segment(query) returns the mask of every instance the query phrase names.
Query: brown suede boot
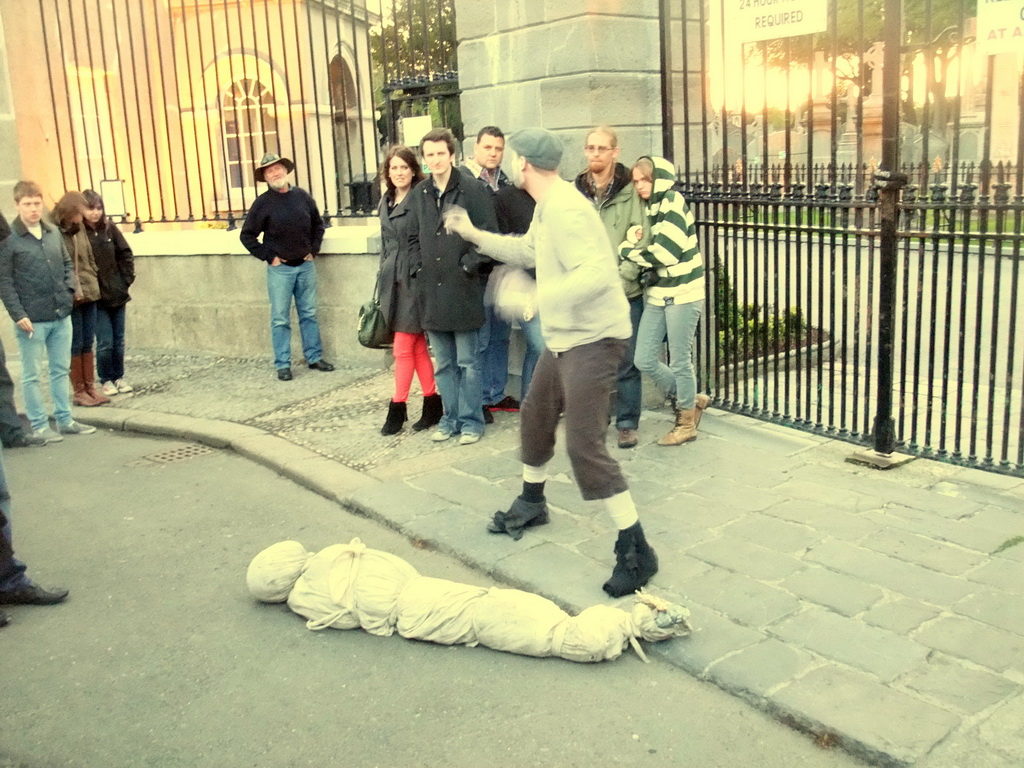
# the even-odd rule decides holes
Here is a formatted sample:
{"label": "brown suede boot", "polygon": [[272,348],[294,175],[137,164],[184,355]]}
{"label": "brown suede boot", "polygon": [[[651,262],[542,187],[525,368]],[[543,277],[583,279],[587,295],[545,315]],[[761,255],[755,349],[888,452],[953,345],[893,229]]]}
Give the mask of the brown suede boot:
{"label": "brown suede boot", "polygon": [[93,400],[95,405],[110,404],[111,400],[96,389],[95,370],[95,356],[93,351],[85,352],[81,357],[81,367],[84,389]]}
{"label": "brown suede boot", "polygon": [[695,423],[695,429],[699,427],[703,412],[710,406],[711,398],[705,394],[697,394],[695,400],[695,408],[696,412]]}
{"label": "brown suede boot", "polygon": [[69,375],[72,384],[73,392],[73,404],[77,406],[86,407],[90,407],[98,405],[89,395],[84,384],[82,372],[82,356],[76,355],[71,357]]}
{"label": "brown suede boot", "polygon": [[694,440],[697,436],[695,423],[697,408],[685,410],[676,409],[676,422],[674,428],[661,438],[659,439],[658,444],[664,446],[676,446],[686,442]]}

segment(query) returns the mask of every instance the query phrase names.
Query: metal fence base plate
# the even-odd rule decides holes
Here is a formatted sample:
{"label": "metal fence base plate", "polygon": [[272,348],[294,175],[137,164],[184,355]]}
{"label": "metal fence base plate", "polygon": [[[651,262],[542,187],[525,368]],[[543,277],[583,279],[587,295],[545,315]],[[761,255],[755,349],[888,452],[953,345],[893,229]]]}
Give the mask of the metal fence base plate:
{"label": "metal fence base plate", "polygon": [[846,458],[846,462],[867,466],[878,469],[883,470],[891,469],[902,465],[914,460],[916,457],[909,455],[895,453],[887,454],[871,450],[856,453]]}

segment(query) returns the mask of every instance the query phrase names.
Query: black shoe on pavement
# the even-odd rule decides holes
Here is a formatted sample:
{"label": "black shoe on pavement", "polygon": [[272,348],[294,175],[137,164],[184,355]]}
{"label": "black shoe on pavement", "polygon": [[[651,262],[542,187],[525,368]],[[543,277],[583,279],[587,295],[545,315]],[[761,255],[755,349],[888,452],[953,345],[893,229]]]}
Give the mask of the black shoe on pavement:
{"label": "black shoe on pavement", "polygon": [[15,605],[52,605],[65,601],[70,590],[58,588],[47,590],[34,584],[17,590],[5,591],[0,591],[0,604]]}
{"label": "black shoe on pavement", "polygon": [[520,402],[511,396],[506,396],[496,403],[489,405],[488,408],[494,411],[517,412],[520,410]]}
{"label": "black shoe on pavement", "polygon": [[48,443],[45,438],[33,433],[22,433],[3,441],[3,447],[6,449],[28,447],[39,447],[44,446]]}
{"label": "black shoe on pavement", "polygon": [[620,530],[614,548],[616,560],[612,575],[603,586],[604,591],[612,597],[621,597],[631,594],[647,584],[658,571],[658,557],[646,540],[639,520],[628,528]]}
{"label": "black shoe on pavement", "polygon": [[322,359],[321,360],[308,364],[308,368],[324,372],[330,372],[335,370],[335,366]]}
{"label": "black shoe on pavement", "polygon": [[498,511],[494,515],[491,522],[487,524],[487,530],[492,533],[505,533],[509,535],[516,541],[521,539],[525,528],[547,524],[549,520],[549,513],[545,501],[535,502],[527,502],[520,496],[515,499],[507,512]]}
{"label": "black shoe on pavement", "polygon": [[277,376],[279,380],[284,381],[291,381],[293,378],[292,372],[290,368],[281,368],[277,370]]}
{"label": "black shoe on pavement", "polygon": [[486,424],[494,424],[494,418],[489,407],[485,405],[482,410],[484,422]]}

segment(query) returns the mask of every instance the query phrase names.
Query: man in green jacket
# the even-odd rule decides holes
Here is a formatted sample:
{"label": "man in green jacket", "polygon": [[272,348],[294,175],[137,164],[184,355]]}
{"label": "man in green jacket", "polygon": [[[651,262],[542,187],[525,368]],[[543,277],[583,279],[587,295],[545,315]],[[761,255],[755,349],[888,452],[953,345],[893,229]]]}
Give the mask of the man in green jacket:
{"label": "man in green jacket", "polygon": [[[575,180],[576,188],[593,203],[606,229],[609,240],[615,248],[639,227],[643,229],[644,235],[640,240],[641,247],[645,242],[647,225],[642,205],[633,187],[630,172],[618,159],[620,152],[615,131],[607,126],[597,126],[587,134],[584,151],[588,166]],[[616,427],[618,431],[618,447],[623,448],[636,447],[638,440],[637,432],[642,404],[641,372],[633,364],[637,332],[643,309],[643,290],[638,281],[640,270],[633,262],[619,260],[619,272],[629,305],[632,333],[627,351],[617,373],[616,400]]]}

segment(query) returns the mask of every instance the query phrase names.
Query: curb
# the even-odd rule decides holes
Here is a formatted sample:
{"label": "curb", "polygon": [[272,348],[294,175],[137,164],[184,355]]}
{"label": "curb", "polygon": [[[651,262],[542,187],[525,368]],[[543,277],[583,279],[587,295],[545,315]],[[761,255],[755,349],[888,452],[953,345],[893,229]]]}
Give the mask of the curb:
{"label": "curb", "polygon": [[[79,421],[99,428],[186,439],[216,448],[228,448],[356,514],[398,531],[417,546],[433,549],[508,585],[544,596],[571,613],[578,613],[595,603],[594,585],[603,582],[607,569],[597,560],[536,537],[525,537],[511,550],[504,536],[481,536],[481,509],[463,505],[405,483],[384,482],[260,428],[232,422],[108,407],[75,414]],[[892,723],[875,722],[871,697],[878,690],[865,684],[866,679],[841,665],[813,663],[803,653],[768,634],[742,626],[699,606],[690,605],[696,629],[688,644],[653,644],[646,651],[693,677],[708,682],[784,724],[817,737],[822,744],[836,744],[852,755],[878,766],[904,767],[923,759],[936,744],[958,728],[952,720],[913,719],[906,727],[920,726],[919,740],[901,744],[890,738]],[[748,655],[759,660],[754,674],[737,671],[731,663]],[[795,671],[804,682],[799,690],[779,689],[780,680]],[[686,602],[685,596],[661,587],[658,594],[677,602]],[[900,703],[898,695],[880,710],[892,712]],[[740,649],[723,657],[725,644]],[[849,725],[849,709],[861,712]]]}

